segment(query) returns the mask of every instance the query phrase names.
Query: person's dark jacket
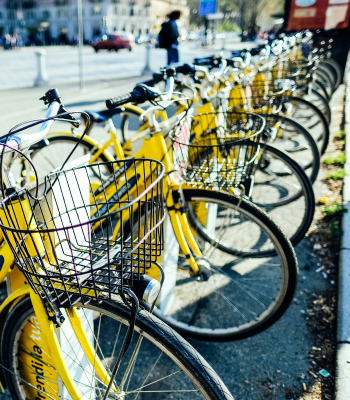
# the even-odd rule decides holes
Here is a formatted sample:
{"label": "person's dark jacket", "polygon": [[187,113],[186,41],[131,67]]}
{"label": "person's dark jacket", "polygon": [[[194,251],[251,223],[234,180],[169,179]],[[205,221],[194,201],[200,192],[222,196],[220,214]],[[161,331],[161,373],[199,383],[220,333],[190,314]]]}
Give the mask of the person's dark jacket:
{"label": "person's dark jacket", "polygon": [[174,44],[178,45],[179,44],[178,39],[180,35],[179,32],[178,27],[176,21],[177,20],[172,19],[170,21],[169,19],[170,26],[171,38],[171,42],[172,46]]}

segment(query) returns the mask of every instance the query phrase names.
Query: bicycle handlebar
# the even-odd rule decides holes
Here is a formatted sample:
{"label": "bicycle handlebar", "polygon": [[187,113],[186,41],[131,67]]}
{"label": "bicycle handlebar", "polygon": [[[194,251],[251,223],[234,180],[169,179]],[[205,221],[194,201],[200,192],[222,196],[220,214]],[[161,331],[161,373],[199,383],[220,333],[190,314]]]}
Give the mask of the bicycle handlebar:
{"label": "bicycle handlebar", "polygon": [[[53,119],[48,121],[43,122],[40,127],[36,132],[30,134],[24,133],[14,134],[8,138],[4,151],[5,153],[14,151],[11,148],[18,150],[24,150],[30,147],[44,138],[47,134],[54,120]],[[48,110],[46,114],[45,119],[50,118],[58,114],[60,109],[61,105],[58,101],[53,101],[49,106]],[[6,147],[8,146],[12,148]]]}
{"label": "bicycle handlebar", "polygon": [[106,100],[106,108],[111,109],[121,106],[130,102],[141,103],[139,104],[149,101],[155,100],[160,95],[159,91],[144,84],[139,84],[134,88],[132,92],[110,99]]}

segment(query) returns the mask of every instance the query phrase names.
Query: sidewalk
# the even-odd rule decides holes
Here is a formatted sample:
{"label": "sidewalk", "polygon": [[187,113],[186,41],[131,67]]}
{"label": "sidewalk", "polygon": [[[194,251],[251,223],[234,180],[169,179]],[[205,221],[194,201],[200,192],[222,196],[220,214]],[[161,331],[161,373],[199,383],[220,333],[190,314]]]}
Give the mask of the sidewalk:
{"label": "sidewalk", "polygon": [[342,227],[343,233],[342,238],[339,269],[339,284],[338,307],[338,321],[337,344],[336,388],[336,400],[346,400],[350,399],[350,71],[348,67],[346,78],[346,85],[347,83],[345,110],[346,156],[346,160],[345,169],[346,175],[344,179],[343,194],[343,207],[348,211],[343,214]]}

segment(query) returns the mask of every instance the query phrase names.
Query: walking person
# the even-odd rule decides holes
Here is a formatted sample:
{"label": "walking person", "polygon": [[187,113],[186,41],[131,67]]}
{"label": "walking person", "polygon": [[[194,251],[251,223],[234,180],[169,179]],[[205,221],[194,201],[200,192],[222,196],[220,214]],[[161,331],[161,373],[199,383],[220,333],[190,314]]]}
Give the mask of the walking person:
{"label": "walking person", "polygon": [[178,46],[179,42],[178,39],[180,35],[176,21],[180,19],[182,14],[180,10],[175,10],[170,13],[168,17],[169,17],[168,21],[164,22],[162,25],[161,31],[159,33],[159,48],[163,48],[167,50],[167,64],[170,65],[174,63],[179,63],[179,55]]}

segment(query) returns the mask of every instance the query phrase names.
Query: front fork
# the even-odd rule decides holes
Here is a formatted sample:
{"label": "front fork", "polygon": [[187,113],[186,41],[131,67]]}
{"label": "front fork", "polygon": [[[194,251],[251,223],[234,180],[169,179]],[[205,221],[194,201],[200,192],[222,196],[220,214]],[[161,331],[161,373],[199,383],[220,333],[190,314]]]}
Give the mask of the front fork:
{"label": "front fork", "polygon": [[164,192],[166,203],[166,205],[171,223],[177,240],[181,250],[188,261],[194,275],[199,275],[200,271],[197,263],[191,252],[189,245],[190,245],[194,253],[198,257],[202,255],[197,243],[193,235],[184,209],[184,205],[180,205],[179,203],[174,201],[173,192],[175,188],[170,182],[168,176],[164,181]]}
{"label": "front fork", "polygon": [[[45,343],[58,374],[68,392],[73,400],[79,400],[83,399],[83,395],[74,380],[66,363],[61,346],[57,337],[54,323],[48,318],[48,314],[42,300],[39,295],[35,294],[33,290],[30,290],[30,296],[31,300]],[[97,354],[90,341],[80,318],[75,308],[65,309],[73,331],[84,351],[85,355],[95,370],[96,374],[101,382],[108,386],[110,382],[110,376]],[[119,392],[113,384],[111,390],[115,392]]]}

